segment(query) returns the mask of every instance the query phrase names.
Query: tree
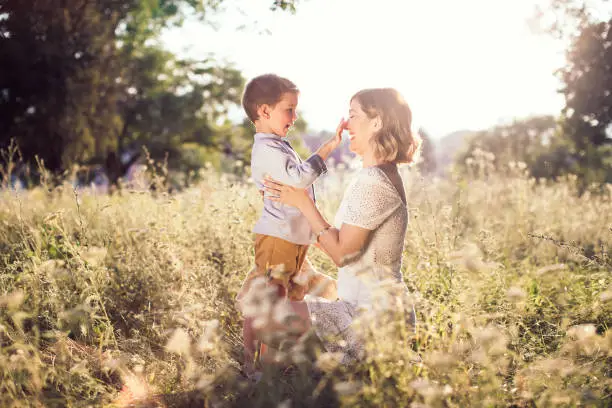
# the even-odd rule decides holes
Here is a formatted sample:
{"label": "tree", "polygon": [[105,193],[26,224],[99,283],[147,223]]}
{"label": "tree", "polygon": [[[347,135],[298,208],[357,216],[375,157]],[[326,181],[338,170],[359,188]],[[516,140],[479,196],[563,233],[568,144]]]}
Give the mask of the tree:
{"label": "tree", "polygon": [[517,120],[510,124],[497,126],[491,129],[475,133],[468,142],[465,152],[458,157],[456,164],[461,169],[465,169],[467,159],[472,157],[475,151],[480,151],[492,153],[492,164],[499,168],[513,162],[524,162],[530,170],[537,163],[540,156],[549,151],[550,147],[553,142],[558,131],[555,118],[551,116],[537,116],[521,120]]}
{"label": "tree", "polygon": [[[239,72],[230,66],[223,66],[212,60],[196,61],[181,60],[157,46],[157,38],[163,28],[172,25],[180,25],[187,12],[195,11],[202,18],[221,4],[222,0],[0,0],[0,92],[0,148],[7,147],[12,137],[17,140],[25,159],[31,161],[36,155],[43,159],[46,167],[55,172],[71,168],[71,164],[91,161],[108,162],[108,155],[112,153],[118,158],[119,150],[132,143],[150,144],[153,152],[172,150],[182,142],[210,143],[214,124],[225,112],[229,104],[237,102],[243,80]],[[274,1],[271,7],[293,11],[295,1]]]}
{"label": "tree", "polygon": [[570,40],[579,35],[587,26],[607,19],[612,11],[609,0],[548,0],[546,5],[536,6],[535,20],[542,30],[559,39]]}
{"label": "tree", "polygon": [[44,159],[46,167],[56,171],[76,160],[82,160],[94,154],[97,148],[104,149],[107,134],[112,133],[116,124],[114,105],[113,76],[109,75],[115,65],[113,55],[113,24],[117,18],[114,14],[106,15],[92,2],[84,0],[68,0],[61,2],[54,0],[1,0],[0,13],[6,13],[0,24],[0,93],[0,145],[7,146],[11,137],[15,137],[25,158],[30,159],[37,155]]}
{"label": "tree", "polygon": [[612,18],[608,21],[590,24],[583,27],[581,32],[574,40],[567,54],[568,64],[559,72],[564,84],[562,91],[565,97],[566,105],[563,111],[565,119],[565,134],[571,141],[572,148],[578,159],[577,173],[586,185],[601,182],[612,182]]}
{"label": "tree", "polygon": [[612,142],[609,132],[609,128],[612,122],[612,19],[606,22],[601,22],[585,26],[581,32],[574,40],[567,54],[568,64],[558,72],[564,84],[562,91],[565,97],[566,105],[563,112],[567,118],[567,124],[573,136],[576,147],[579,151],[585,150],[588,144],[599,146]]}
{"label": "tree", "polygon": [[565,106],[562,113],[562,131],[557,152],[564,152],[575,159],[571,171],[579,176],[584,186],[594,183],[612,182],[612,21],[609,4],[605,1],[565,0],[552,0],[550,12],[555,15],[554,22],[547,28],[552,34],[567,41],[569,45],[566,55],[567,64],[556,73],[563,82],[562,92],[565,98]]}
{"label": "tree", "polygon": [[417,131],[421,137],[422,141],[421,151],[420,156],[420,160],[418,164],[418,168],[422,174],[431,174],[436,171],[437,166],[435,154],[435,148],[432,140],[430,136],[425,129],[422,128]]}
{"label": "tree", "polygon": [[146,144],[154,156],[159,156],[158,152],[168,151],[176,151],[182,143],[196,143],[211,147],[214,142],[215,124],[219,118],[225,115],[230,105],[239,103],[243,80],[241,73],[230,66],[219,67],[213,60],[194,61],[177,59],[170,53],[156,47],[145,47],[141,55],[126,60],[132,67],[122,76],[123,84],[118,100],[118,111],[122,119],[122,124],[117,143],[119,149],[124,149],[133,144],[141,145]]}

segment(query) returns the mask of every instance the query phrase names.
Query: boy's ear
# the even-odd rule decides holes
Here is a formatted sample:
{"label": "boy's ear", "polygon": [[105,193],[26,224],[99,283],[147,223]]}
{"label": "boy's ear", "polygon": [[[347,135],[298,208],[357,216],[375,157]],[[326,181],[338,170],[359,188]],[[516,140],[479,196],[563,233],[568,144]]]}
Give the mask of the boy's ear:
{"label": "boy's ear", "polygon": [[270,113],[271,107],[267,104],[261,104],[263,105],[259,105],[257,110],[258,116],[258,117],[266,119],[269,119],[270,117]]}

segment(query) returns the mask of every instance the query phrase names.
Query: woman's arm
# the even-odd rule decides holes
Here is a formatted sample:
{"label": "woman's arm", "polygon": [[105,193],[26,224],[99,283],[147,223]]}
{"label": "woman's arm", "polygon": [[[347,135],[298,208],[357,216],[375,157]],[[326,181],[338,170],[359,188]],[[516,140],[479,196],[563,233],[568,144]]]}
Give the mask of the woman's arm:
{"label": "woman's arm", "polygon": [[312,201],[308,199],[309,203],[304,203],[302,207],[298,207],[307,219],[317,237],[318,241],[337,266],[342,266],[360,254],[362,249],[365,245],[371,231],[360,227],[346,224],[342,224],[340,229],[334,228],[326,221]]}
{"label": "woman's arm", "polygon": [[359,254],[366,243],[371,231],[363,228],[347,224],[343,224],[340,229],[332,228],[319,211],[315,204],[306,193],[304,190],[279,183],[267,177],[264,183],[266,191],[271,195],[270,200],[279,202],[296,207],[301,211],[308,221],[321,246],[334,262],[337,266],[343,266]]}

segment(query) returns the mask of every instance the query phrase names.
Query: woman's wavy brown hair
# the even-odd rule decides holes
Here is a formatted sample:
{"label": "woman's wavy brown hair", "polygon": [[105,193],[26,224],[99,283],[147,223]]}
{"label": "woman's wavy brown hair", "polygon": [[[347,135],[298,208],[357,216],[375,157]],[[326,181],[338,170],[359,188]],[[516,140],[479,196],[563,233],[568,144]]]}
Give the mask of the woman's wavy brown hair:
{"label": "woman's wavy brown hair", "polygon": [[412,113],[410,107],[399,92],[392,88],[374,88],[359,91],[350,100],[356,100],[369,118],[373,119],[379,117],[382,123],[382,127],[371,139],[376,157],[390,163],[414,163],[421,145],[421,137],[412,131]]}

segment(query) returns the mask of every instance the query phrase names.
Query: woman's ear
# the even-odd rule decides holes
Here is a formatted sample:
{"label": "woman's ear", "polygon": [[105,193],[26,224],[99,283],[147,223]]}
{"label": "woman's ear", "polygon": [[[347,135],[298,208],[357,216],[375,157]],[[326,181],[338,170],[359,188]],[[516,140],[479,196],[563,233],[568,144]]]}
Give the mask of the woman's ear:
{"label": "woman's ear", "polygon": [[373,125],[375,131],[378,131],[382,129],[382,121],[380,117],[381,116],[377,116],[372,120],[374,120]]}

